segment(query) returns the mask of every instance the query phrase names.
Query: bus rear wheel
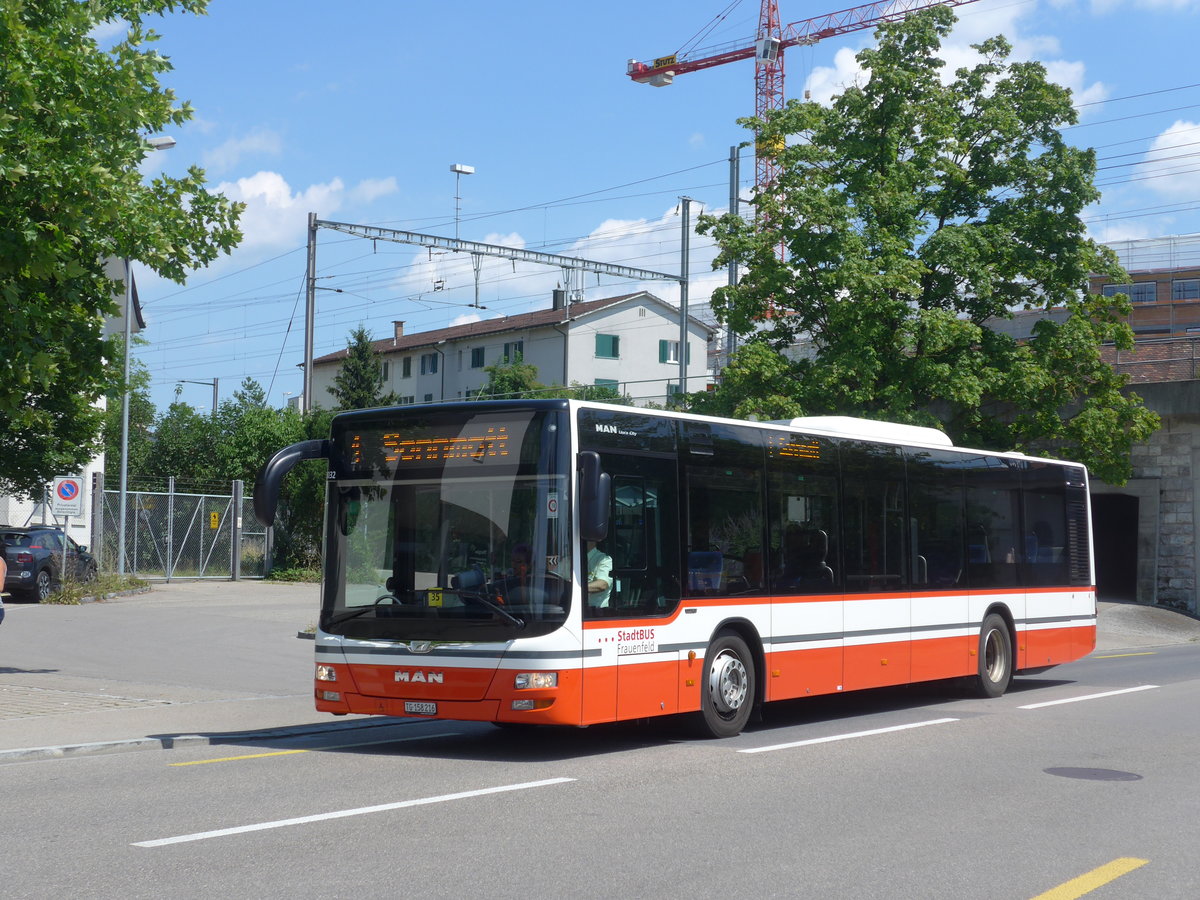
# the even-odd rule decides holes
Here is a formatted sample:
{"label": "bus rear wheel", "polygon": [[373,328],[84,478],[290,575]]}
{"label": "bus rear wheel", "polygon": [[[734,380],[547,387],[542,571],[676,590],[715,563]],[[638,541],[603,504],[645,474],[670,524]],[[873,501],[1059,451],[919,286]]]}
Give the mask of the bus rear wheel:
{"label": "bus rear wheel", "polygon": [[701,688],[701,716],[702,734],[718,738],[731,737],[741,733],[748,721],[754,704],[756,687],[754,662],[747,644],[740,636],[732,633],[721,633],[710,645],[705,657],[704,678]]}
{"label": "bus rear wheel", "polygon": [[985,617],[980,634],[978,650],[978,668],[975,683],[976,690],[979,695],[986,698],[994,698],[1003,695],[1010,684],[1013,674],[1013,652],[1011,636],[1003,616],[993,613]]}

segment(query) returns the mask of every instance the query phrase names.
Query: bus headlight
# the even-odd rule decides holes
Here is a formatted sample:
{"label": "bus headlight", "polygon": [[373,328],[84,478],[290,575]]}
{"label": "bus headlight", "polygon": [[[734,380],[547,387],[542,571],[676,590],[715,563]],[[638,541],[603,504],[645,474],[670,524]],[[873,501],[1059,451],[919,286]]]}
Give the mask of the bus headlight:
{"label": "bus headlight", "polygon": [[316,665],[316,681],[323,681],[332,682],[337,681],[336,669],[332,666],[326,665]]}
{"label": "bus headlight", "polygon": [[551,688],[556,688],[558,684],[558,672],[533,672],[531,673],[519,673],[515,675],[514,685],[516,689]]}

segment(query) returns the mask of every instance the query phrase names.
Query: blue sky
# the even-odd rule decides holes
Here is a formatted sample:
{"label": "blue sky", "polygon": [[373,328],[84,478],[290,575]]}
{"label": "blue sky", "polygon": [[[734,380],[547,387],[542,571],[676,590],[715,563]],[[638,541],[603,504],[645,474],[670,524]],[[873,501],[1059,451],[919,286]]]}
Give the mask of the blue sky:
{"label": "blue sky", "polygon": [[[176,174],[195,163],[206,169],[210,184],[248,204],[241,248],[179,285],[136,271],[148,325],[139,357],[151,372],[153,401],[165,409],[179,381],[219,381],[223,400],[249,375],[265,386],[272,406],[301,391],[306,223],[309,211],[323,219],[454,236],[457,162],[476,167],[461,179],[460,237],[673,272],[679,271],[679,196],[694,197],[693,214],[728,206],[728,149],[748,137],[735,120],[754,111],[753,63],[743,62],[685,75],[664,89],[634,84],[624,75],[627,58],[646,60],[675,51],[728,10],[698,46],[754,37],[759,0],[670,0],[599,3],[358,0],[348,3],[213,0],[207,17],[171,16],[161,21],[159,49],[176,67],[165,81],[197,111],[170,151],[152,154],[147,164]],[[971,62],[969,44],[1000,32],[1014,44],[1016,58],[1041,60],[1081,103],[1081,125],[1068,132],[1071,142],[1097,148],[1104,199],[1086,215],[1093,235],[1102,241],[1200,233],[1200,76],[1191,72],[1200,0],[1025,0],[978,0],[958,8],[960,22],[942,55],[952,66]],[[481,310],[472,309],[474,274],[468,258],[389,243],[376,244],[322,229],[318,240],[315,354],[344,348],[349,330],[362,323],[381,339],[402,319],[408,332],[545,307],[563,272],[488,260],[480,275]],[[786,53],[786,94],[824,100],[856,76],[853,54],[874,39],[864,30]],[[726,276],[710,272],[710,240],[693,235],[691,300],[702,301]],[[645,288],[675,302],[679,291],[669,282],[633,284],[588,276],[582,284],[589,299]],[[842,9],[780,0],[783,24]],[[211,386],[183,384],[181,399],[203,409],[211,402]],[[743,197],[751,190],[753,161],[743,150]]]}

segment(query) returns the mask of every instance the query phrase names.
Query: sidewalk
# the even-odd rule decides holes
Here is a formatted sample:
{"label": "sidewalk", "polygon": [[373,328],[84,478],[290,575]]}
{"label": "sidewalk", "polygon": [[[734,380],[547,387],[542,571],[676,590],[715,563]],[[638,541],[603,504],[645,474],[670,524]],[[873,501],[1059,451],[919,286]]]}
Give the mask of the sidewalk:
{"label": "sidewalk", "polygon": [[375,726],[393,721],[377,717],[333,717],[314,710],[311,690],[313,642],[297,636],[315,623],[318,605],[318,586],[225,581],[158,584],[148,593],[77,606],[9,604],[0,632],[0,762],[201,743],[237,743],[283,735]]}
{"label": "sidewalk", "polygon": [[[312,642],[297,636],[314,622],[318,603],[316,585],[280,585],[257,582],[188,582],[156,585],[151,593],[74,607],[12,604],[0,632],[0,762],[211,743],[238,744],[290,735],[387,726],[398,721],[379,717],[334,717],[314,711],[311,693]],[[1097,653],[1200,641],[1200,621],[1168,610],[1107,602],[1100,604]]]}

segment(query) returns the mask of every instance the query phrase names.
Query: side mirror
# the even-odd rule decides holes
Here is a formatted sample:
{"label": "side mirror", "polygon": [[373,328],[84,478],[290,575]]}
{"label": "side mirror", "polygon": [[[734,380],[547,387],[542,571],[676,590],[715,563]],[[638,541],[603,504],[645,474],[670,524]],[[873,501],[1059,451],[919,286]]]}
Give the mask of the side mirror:
{"label": "side mirror", "polygon": [[607,537],[611,499],[611,479],[609,475],[601,471],[599,455],[593,451],[581,451],[579,455],[579,506],[580,540],[601,542]]}
{"label": "side mirror", "polygon": [[262,525],[270,527],[274,521],[282,479],[298,462],[309,459],[330,458],[330,444],[329,440],[315,439],[295,443],[278,451],[261,469],[255,482],[254,499],[255,516]]}

